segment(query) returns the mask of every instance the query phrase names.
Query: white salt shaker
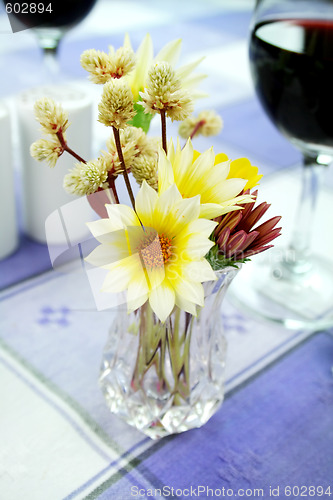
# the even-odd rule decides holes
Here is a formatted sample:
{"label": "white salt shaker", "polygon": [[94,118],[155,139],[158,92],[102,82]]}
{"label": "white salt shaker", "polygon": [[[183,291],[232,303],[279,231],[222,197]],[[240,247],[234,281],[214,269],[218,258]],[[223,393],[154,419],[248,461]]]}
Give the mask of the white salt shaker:
{"label": "white salt shaker", "polygon": [[[27,90],[17,98],[17,111],[20,137],[22,165],[23,203],[23,223],[26,234],[39,242],[46,243],[45,223],[47,219],[52,220],[49,216],[58,211],[61,215],[61,209],[67,204],[75,201],[75,197],[67,193],[63,187],[63,180],[65,175],[78,161],[66,152],[59,158],[55,167],[51,169],[46,162],[39,162],[30,156],[30,147],[32,143],[41,138],[47,138],[40,130],[40,126],[35,117],[33,110],[35,101],[43,97],[52,98],[55,102],[60,104],[68,114],[70,125],[66,132],[67,143],[80,157],[87,161],[91,159],[92,133],[92,100],[81,88],[69,85],[47,86]],[[57,224],[51,227],[48,222],[47,239],[48,244],[65,244],[64,228]],[[87,230],[85,225],[78,221],[77,227],[71,228],[71,240],[78,240],[85,237]],[[91,220],[91,209],[88,203],[80,203],[80,216],[84,222]]]}
{"label": "white salt shaker", "polygon": [[7,257],[16,249],[18,242],[17,224],[15,203],[14,176],[12,156],[11,122],[8,110],[4,105],[0,103],[0,259]]}

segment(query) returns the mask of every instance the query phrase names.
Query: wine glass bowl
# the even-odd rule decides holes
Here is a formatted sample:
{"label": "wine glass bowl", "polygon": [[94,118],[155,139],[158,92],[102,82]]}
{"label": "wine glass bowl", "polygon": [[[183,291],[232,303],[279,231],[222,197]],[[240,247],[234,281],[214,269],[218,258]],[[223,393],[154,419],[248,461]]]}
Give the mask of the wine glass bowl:
{"label": "wine glass bowl", "polygon": [[[315,214],[324,174],[333,159],[333,93],[333,2],[324,0],[257,0],[250,33],[249,46],[250,69],[257,96],[266,114],[277,128],[303,154],[302,187],[289,245],[284,251],[256,257],[236,279],[231,290],[234,301],[257,315],[281,324],[289,328],[301,328],[313,331],[333,326],[333,262],[313,253],[311,243],[313,230],[316,223]],[[281,191],[281,198],[288,203]],[[290,183],[294,182],[288,173]]]}
{"label": "wine glass bowl", "polygon": [[17,27],[17,30],[22,29],[33,29],[37,37],[40,46],[43,51],[45,65],[51,74],[57,73],[58,69],[57,59],[56,58],[59,44],[66,32],[84,19],[90,12],[94,6],[97,0],[58,0],[54,3],[49,0],[40,0],[36,3],[28,2],[24,0],[16,0],[13,3],[8,0],[2,0],[6,7],[6,11],[9,17],[11,24]]}
{"label": "wine glass bowl", "polygon": [[333,86],[333,19],[295,19],[291,18],[258,22],[252,31],[250,41],[250,65],[254,83],[258,97],[264,109],[271,120],[285,136],[301,150],[315,154],[333,154],[333,122],[330,117],[333,110],[332,90]]}

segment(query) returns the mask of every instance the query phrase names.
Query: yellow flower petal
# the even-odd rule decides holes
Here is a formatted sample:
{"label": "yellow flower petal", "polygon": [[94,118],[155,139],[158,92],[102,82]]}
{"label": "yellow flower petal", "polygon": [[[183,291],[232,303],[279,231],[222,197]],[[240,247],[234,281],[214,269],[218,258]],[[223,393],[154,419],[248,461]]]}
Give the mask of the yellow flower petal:
{"label": "yellow flower petal", "polygon": [[129,283],[127,291],[127,302],[128,312],[132,312],[142,306],[148,299],[148,287],[146,278],[144,274],[141,274],[139,279],[133,280]]}
{"label": "yellow flower petal", "polygon": [[139,97],[139,92],[143,90],[149,69],[152,64],[153,60],[153,46],[151,38],[148,33],[144,38],[139,47],[136,53],[136,65],[133,71],[128,76],[128,81],[132,91],[135,102]]}
{"label": "yellow flower petal", "polygon": [[117,293],[126,290],[133,279],[135,280],[139,279],[142,271],[142,267],[140,259],[137,253],[108,266],[110,271],[107,275],[103,283],[102,290],[104,292],[110,292]]}
{"label": "yellow flower petal", "polygon": [[[212,219],[230,211],[231,209],[223,207],[224,206],[219,204],[213,203],[205,203],[200,206],[200,217],[205,218]],[[239,207],[234,208],[239,210]]]}
{"label": "yellow flower petal", "polygon": [[187,230],[187,231],[191,236],[191,234],[198,233],[202,236],[209,238],[214,229],[217,225],[217,222],[211,220],[201,219],[196,219],[198,220],[194,220],[188,225]]}
{"label": "yellow flower petal", "polygon": [[197,262],[190,262],[184,266],[183,274],[185,279],[190,281],[199,282],[214,281],[217,279],[215,274],[210,265],[206,259],[202,259],[201,261]]}
{"label": "yellow flower petal", "polygon": [[190,260],[199,260],[203,258],[214,245],[214,242],[202,238],[197,234],[192,234],[187,237],[187,242],[186,249],[183,250],[182,254],[184,259],[186,258]]}
{"label": "yellow flower petal", "polygon": [[[124,245],[120,245],[116,240],[108,244],[102,244],[96,247],[89,255],[85,260],[92,265],[97,267],[108,268],[112,264],[116,262],[129,256],[128,249]],[[124,240],[124,236],[120,239]]]}
{"label": "yellow flower petal", "polygon": [[[179,78],[184,79],[182,78],[187,78],[205,58],[204,56],[195,61],[186,65],[184,65],[176,70],[176,73]],[[201,77],[205,77],[207,75],[198,75]]]}
{"label": "yellow flower petal", "polygon": [[99,239],[102,235],[104,242],[105,240],[105,236],[110,235],[114,230],[114,228],[112,224],[109,219],[100,219],[95,221],[86,223],[89,229],[92,234],[97,240],[103,242]]}
{"label": "yellow flower petal", "polygon": [[203,287],[201,283],[194,282],[184,279],[180,278],[174,285],[175,292],[178,300],[182,297],[189,301],[202,307],[204,304],[204,292]]}
{"label": "yellow flower petal", "polygon": [[159,154],[158,167],[158,187],[159,193],[162,193],[168,189],[174,182],[174,176],[172,166],[170,160],[166,156],[164,151],[160,150]]}
{"label": "yellow flower petal", "polygon": [[141,188],[138,193],[135,200],[135,204],[136,210],[138,214],[143,225],[150,227],[153,223],[153,215],[156,203],[158,199],[158,195],[155,190],[148,185],[146,181],[143,180]]}
{"label": "yellow flower petal", "polygon": [[154,62],[159,61],[165,61],[172,65],[172,66],[176,64],[178,60],[180,55],[181,49],[182,40],[180,39],[176,39],[166,44],[159,52],[156,56]]}
{"label": "yellow flower petal", "polygon": [[205,195],[205,203],[213,203],[218,197],[221,201],[221,204],[226,201],[231,199],[240,194],[244,188],[247,180],[240,179],[236,179],[227,179],[222,183],[211,188],[210,193]]}
{"label": "yellow flower petal", "polygon": [[109,223],[113,228],[115,230],[123,229],[129,226],[139,226],[140,224],[139,220],[138,220],[137,216],[132,208],[126,205],[120,204],[113,205],[107,204],[106,207],[109,218]]}
{"label": "yellow flower petal", "polygon": [[241,158],[235,160],[231,162],[229,175],[228,178],[239,177],[248,181],[244,188],[246,190],[251,189],[259,183],[259,181],[262,177],[262,175],[258,175],[258,167],[251,165],[251,162],[246,158]]}
{"label": "yellow flower petal", "polygon": [[[215,158],[215,165],[219,163],[222,163],[228,161],[228,156],[224,153],[218,153]],[[198,154],[200,154],[199,152]]]}
{"label": "yellow flower petal", "polygon": [[178,231],[181,225],[183,226],[187,225],[195,218],[199,217],[200,211],[200,196],[195,196],[195,197],[184,199],[178,204],[175,214],[177,221]]}
{"label": "yellow flower petal", "polygon": [[154,226],[158,232],[162,231],[168,228],[172,233],[176,222],[174,215],[174,205],[179,203],[182,199],[181,195],[178,190],[175,184],[173,184],[163,193],[159,197],[156,203],[154,213],[154,217],[156,221],[156,225]]}
{"label": "yellow flower petal", "polygon": [[174,290],[167,280],[164,280],[159,287],[153,289],[149,296],[149,301],[150,305],[155,313],[162,322],[164,322],[172,311],[174,307],[175,303],[175,294]]}
{"label": "yellow flower petal", "polygon": [[182,296],[176,293],[175,296],[175,304],[178,308],[187,312],[193,315],[193,316],[197,316],[197,309],[196,305],[191,302],[187,300]]}

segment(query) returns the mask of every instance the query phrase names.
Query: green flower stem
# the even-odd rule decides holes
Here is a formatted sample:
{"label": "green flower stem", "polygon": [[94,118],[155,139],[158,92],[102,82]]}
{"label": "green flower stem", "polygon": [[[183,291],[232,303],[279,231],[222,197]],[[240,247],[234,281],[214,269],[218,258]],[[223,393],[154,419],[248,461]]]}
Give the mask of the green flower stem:
{"label": "green flower stem", "polygon": [[131,385],[137,391],[143,383],[144,377],[148,370],[154,365],[163,389],[167,388],[170,389],[165,374],[165,352],[166,348],[165,335],[165,330],[164,326],[158,323],[154,324],[153,312],[150,306],[146,303],[140,308],[139,333],[139,343],[137,357]]}
{"label": "green flower stem", "polygon": [[142,377],[143,369],[145,365],[145,357],[143,352],[145,341],[145,318],[144,316],[146,305],[145,303],[140,309],[138,315],[139,313],[139,340],[137,356],[135,366],[131,383],[131,385],[134,390],[138,390],[140,386],[142,381]]}
{"label": "green flower stem", "polygon": [[[154,322],[154,316],[150,305],[147,303],[140,308],[139,333],[139,342],[136,362],[131,385],[134,390],[138,390],[143,385],[144,377],[149,370],[154,364],[161,391],[166,389],[174,394],[174,406],[181,405],[185,399],[189,397],[190,391],[190,342],[193,324],[191,315],[186,315],[185,326],[181,325],[181,311],[178,307],[174,309],[173,317],[168,318],[169,323]],[[173,388],[170,384],[166,375],[166,356],[168,355],[173,378]],[[183,333],[180,329],[184,326],[185,327]]]}
{"label": "green flower stem", "polygon": [[[175,336],[175,343],[173,352],[170,352],[170,357],[172,365],[176,361],[174,369],[175,386],[174,389],[174,405],[181,405],[184,399],[186,399],[190,394],[190,378],[189,374],[190,368],[190,342],[193,324],[191,320],[193,319],[191,315],[190,320],[186,322],[184,333],[179,337],[179,328],[177,328],[177,336]],[[191,325],[189,332],[188,329],[189,323]],[[186,313],[186,320],[188,320],[188,316]]]}

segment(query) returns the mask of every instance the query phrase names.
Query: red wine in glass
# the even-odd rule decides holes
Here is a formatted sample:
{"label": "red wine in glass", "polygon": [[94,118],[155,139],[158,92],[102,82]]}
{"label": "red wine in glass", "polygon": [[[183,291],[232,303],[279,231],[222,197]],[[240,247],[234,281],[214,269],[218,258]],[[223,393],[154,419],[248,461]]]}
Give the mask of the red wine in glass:
{"label": "red wine in glass", "polygon": [[333,20],[282,19],[268,22],[262,22],[255,27],[251,35],[250,44],[250,66],[257,94],[267,114],[278,128],[285,135],[300,148],[322,153],[326,151],[332,155],[333,148]]}
{"label": "red wine in glass", "polygon": [[18,21],[24,28],[33,28],[37,27],[48,28],[68,29],[82,21],[88,14],[96,3],[96,0],[36,0],[36,2],[21,0],[3,0],[7,12],[11,18]]}

